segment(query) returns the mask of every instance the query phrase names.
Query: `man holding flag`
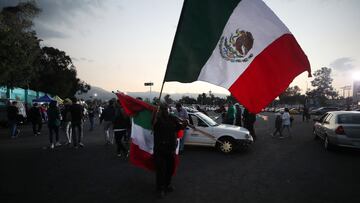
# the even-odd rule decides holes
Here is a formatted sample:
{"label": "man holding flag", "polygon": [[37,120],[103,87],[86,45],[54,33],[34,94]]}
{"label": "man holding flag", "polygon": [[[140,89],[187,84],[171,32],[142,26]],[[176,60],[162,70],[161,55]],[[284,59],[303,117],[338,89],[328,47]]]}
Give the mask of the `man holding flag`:
{"label": "man holding flag", "polygon": [[174,116],[169,114],[167,104],[161,104],[157,113],[156,107],[138,99],[136,99],[122,93],[116,93],[118,99],[126,114],[132,118],[131,140],[130,151],[130,162],[136,166],[152,171],[156,171],[156,187],[159,199],[160,198],[164,197],[165,193],[173,191],[173,187],[171,185],[171,176],[175,173],[178,162],[178,147],[179,139],[177,135],[178,131],[186,127],[187,123]]}
{"label": "man holding flag", "polygon": [[180,130],[185,128],[187,123],[180,120],[168,112],[168,106],[165,104],[161,104],[157,113],[157,115],[154,121],[154,158],[156,169],[156,185],[159,199],[165,195],[165,192],[171,192],[175,189],[171,185],[171,178],[175,171],[175,162],[176,152],[178,144],[177,133]]}

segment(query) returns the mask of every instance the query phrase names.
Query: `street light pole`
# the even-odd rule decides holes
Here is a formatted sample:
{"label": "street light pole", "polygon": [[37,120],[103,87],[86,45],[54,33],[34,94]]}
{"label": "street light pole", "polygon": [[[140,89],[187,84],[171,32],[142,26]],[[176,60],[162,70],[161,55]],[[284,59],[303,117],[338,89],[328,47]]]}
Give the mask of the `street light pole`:
{"label": "street light pole", "polygon": [[144,83],[144,86],[150,86],[150,92],[149,97],[149,101],[151,101],[151,85],[152,87],[154,83],[150,81],[151,82],[148,82]]}

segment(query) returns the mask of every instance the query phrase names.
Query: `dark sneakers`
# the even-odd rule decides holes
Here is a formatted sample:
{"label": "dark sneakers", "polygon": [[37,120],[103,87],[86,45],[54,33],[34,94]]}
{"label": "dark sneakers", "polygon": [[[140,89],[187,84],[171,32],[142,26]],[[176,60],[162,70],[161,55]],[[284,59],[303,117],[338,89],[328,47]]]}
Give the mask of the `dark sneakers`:
{"label": "dark sneakers", "polygon": [[174,187],[170,185],[171,186],[168,186],[165,190],[166,193],[170,193],[174,191],[176,189]]}

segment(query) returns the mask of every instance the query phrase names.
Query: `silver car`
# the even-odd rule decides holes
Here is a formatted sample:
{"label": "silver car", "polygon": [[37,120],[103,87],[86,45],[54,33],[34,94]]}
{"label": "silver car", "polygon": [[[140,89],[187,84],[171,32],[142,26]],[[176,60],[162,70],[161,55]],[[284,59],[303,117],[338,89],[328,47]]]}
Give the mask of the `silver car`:
{"label": "silver car", "polygon": [[324,145],[325,149],[330,149],[335,146],[347,147],[356,148],[360,149],[360,112],[356,111],[331,111],[333,112],[328,112],[323,115],[318,119],[314,119],[315,123],[314,125],[313,132],[315,139],[320,138],[324,140]]}
{"label": "silver car", "polygon": [[187,129],[190,131],[185,139],[185,145],[208,146],[215,147],[225,154],[230,153],[237,149],[246,149],[253,141],[252,137],[247,129],[237,126],[221,124],[217,123],[209,117],[204,114],[200,112],[190,112],[189,115],[189,123],[195,127],[195,129],[189,128]]}

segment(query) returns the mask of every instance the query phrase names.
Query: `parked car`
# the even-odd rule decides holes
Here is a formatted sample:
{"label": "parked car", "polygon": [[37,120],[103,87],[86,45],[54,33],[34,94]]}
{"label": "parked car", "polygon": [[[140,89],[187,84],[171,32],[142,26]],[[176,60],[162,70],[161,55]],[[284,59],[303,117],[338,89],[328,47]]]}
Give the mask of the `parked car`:
{"label": "parked car", "polygon": [[360,149],[360,112],[356,111],[332,111],[325,114],[318,119],[314,119],[315,123],[314,122],[313,133],[315,139],[320,138],[324,140],[324,145],[325,149],[330,149],[335,146],[347,147],[356,148]]}
{"label": "parked car", "polygon": [[295,114],[299,114],[303,112],[301,111],[297,108],[291,108],[289,111],[289,113],[294,115]]}
{"label": "parked car", "polygon": [[322,115],[330,111],[336,111],[341,110],[337,107],[321,107],[310,111],[310,114],[313,115]]}
{"label": "parked car", "polygon": [[[242,127],[232,125],[220,124],[217,123],[209,117],[200,112],[188,112],[189,116],[189,123],[197,129],[202,130],[200,131],[190,128],[190,131],[188,135],[185,139],[185,145],[206,146],[216,147],[220,152],[227,154],[232,152],[238,149],[247,149],[249,145],[253,143],[253,139],[248,130]],[[213,136],[213,137],[207,135],[201,132],[203,131]]]}

